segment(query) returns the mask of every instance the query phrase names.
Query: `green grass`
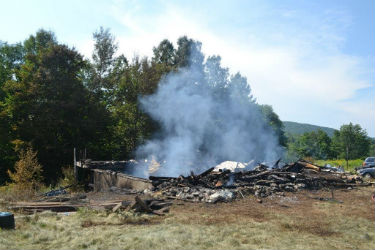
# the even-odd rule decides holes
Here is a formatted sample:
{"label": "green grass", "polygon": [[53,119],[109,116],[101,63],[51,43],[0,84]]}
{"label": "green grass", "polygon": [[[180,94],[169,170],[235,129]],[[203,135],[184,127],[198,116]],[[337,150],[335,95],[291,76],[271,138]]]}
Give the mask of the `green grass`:
{"label": "green grass", "polygon": [[337,159],[335,160],[315,160],[314,163],[320,166],[324,166],[325,164],[329,164],[336,167],[340,166],[344,167],[345,171],[349,171],[354,172],[356,167],[361,167],[364,160],[365,159],[361,159],[349,160],[348,163],[348,168],[347,168],[345,159]]}

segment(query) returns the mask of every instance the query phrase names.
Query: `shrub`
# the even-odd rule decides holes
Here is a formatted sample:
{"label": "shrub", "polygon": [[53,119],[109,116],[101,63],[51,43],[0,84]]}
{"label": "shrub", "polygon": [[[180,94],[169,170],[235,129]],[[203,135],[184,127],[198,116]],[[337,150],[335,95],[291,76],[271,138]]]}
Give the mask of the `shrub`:
{"label": "shrub", "polygon": [[36,156],[38,152],[34,152],[31,147],[25,150],[21,150],[19,154],[19,160],[15,164],[15,172],[8,171],[10,178],[15,184],[19,188],[22,190],[31,190],[36,191],[40,189],[42,185],[42,166],[39,164]]}

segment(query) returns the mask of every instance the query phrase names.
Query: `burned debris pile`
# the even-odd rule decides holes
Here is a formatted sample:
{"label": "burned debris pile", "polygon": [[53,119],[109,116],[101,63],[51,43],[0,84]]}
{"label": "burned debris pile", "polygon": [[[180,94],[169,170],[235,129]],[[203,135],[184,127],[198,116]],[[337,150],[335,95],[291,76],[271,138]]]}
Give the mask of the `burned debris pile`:
{"label": "burned debris pile", "polygon": [[243,196],[246,194],[253,194],[258,197],[266,197],[273,194],[281,194],[284,192],[293,192],[302,189],[320,189],[325,187],[330,188],[345,188],[357,185],[361,185],[362,180],[359,176],[353,175],[343,172],[337,172],[327,168],[317,166],[305,161],[301,160],[296,162],[279,167],[278,162],[272,167],[260,164],[252,170],[233,171],[224,169],[219,171],[212,168],[198,175],[192,174],[186,177],[182,176],[176,177],[160,177],[150,176],[149,178],[152,182],[153,187],[152,191],[165,197],[196,202],[207,202],[211,203],[219,201],[229,201],[238,196]]}

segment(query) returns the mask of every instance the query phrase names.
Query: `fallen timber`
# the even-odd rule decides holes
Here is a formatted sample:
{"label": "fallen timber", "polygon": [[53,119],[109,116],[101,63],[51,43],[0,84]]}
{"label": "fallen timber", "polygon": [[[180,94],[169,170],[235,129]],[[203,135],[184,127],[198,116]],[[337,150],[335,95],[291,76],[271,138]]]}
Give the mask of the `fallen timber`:
{"label": "fallen timber", "polygon": [[13,204],[8,208],[14,211],[18,211],[23,213],[30,214],[37,212],[42,212],[47,210],[54,212],[74,212],[83,207],[89,207],[89,208],[101,211],[102,210],[111,210],[115,212],[119,210],[132,210],[136,212],[156,214],[157,215],[163,215],[169,212],[169,208],[173,204],[163,199],[141,199],[137,194],[134,198],[134,201],[120,200],[109,200],[102,202],[65,202],[38,201],[30,202],[17,202]]}
{"label": "fallen timber", "polygon": [[244,193],[249,194],[253,194],[258,197],[262,198],[276,193],[280,194],[284,192],[294,192],[303,189],[310,189],[315,190],[323,188],[328,188],[332,189],[339,188],[345,188],[357,186],[368,185],[362,181],[361,177],[347,173],[328,171],[322,171],[324,168],[302,160],[279,167],[275,164],[277,167],[271,168],[264,165],[260,165],[252,170],[246,171],[232,172],[229,170],[224,170],[220,172],[215,172],[212,168],[198,175],[192,174],[188,176],[170,177],[149,176],[153,186],[152,191],[165,197],[175,199],[197,202],[206,202],[229,201],[236,197],[237,194],[243,196]]}

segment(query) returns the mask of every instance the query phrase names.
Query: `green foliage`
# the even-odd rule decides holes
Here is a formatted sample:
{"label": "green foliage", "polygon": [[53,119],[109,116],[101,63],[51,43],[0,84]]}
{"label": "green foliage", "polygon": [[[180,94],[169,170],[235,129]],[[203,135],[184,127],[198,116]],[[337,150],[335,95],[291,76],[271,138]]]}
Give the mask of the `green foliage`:
{"label": "green foliage", "polygon": [[177,42],[178,46],[176,53],[176,57],[175,61],[176,65],[180,68],[182,67],[186,67],[192,64],[195,65],[202,65],[204,60],[204,56],[202,52],[201,51],[201,42],[190,39],[186,36],[184,36],[179,38]]}
{"label": "green foliage", "polygon": [[35,37],[34,35],[30,35],[28,39],[24,41],[23,46],[23,51],[24,49],[26,55],[35,55],[46,49],[52,45],[56,45],[57,41],[55,36],[53,32],[44,30],[45,29],[41,29],[37,31]]}
{"label": "green foliage", "polygon": [[[0,41],[0,86],[4,86],[2,85],[7,81],[12,79],[12,78],[16,77],[16,72],[24,61],[23,58],[24,50],[21,44],[19,43],[13,45],[9,45]],[[0,94],[0,98],[4,98],[4,94]]]}
{"label": "green foliage", "polygon": [[375,156],[375,138],[371,138],[370,141],[370,145],[369,149],[368,156]]}
{"label": "green foliage", "polygon": [[331,128],[302,123],[293,122],[289,121],[283,121],[283,122],[285,133],[290,135],[291,136],[298,136],[303,134],[306,132],[310,133],[308,132],[318,131],[319,129],[324,131],[331,138],[336,130]]}
{"label": "green foliage", "polygon": [[9,118],[4,110],[3,104],[6,98],[6,93],[4,90],[4,86],[6,82],[17,78],[17,73],[22,63],[24,62],[23,57],[23,46],[19,43],[13,45],[9,45],[6,43],[0,42],[0,184],[5,182],[9,180],[7,173],[6,175],[8,169],[12,169],[17,156],[12,148],[12,129]]}
{"label": "green foliage", "polygon": [[341,126],[340,131],[336,132],[335,133],[332,139],[333,145],[333,150],[336,156],[348,160],[359,158],[367,157],[369,152],[370,146],[370,140],[367,135],[367,132],[361,128],[359,124],[354,125],[350,122],[349,124]]}
{"label": "green foliage", "polygon": [[[241,79],[242,80],[240,75],[233,76],[231,80],[229,77],[229,68],[223,68],[221,64],[221,56],[209,56],[206,61],[204,68],[207,83],[214,92],[214,97],[222,100],[228,93],[229,88],[233,89],[233,94],[237,96],[242,93],[241,90],[237,91],[238,90],[234,88],[238,86],[244,87],[241,84]],[[246,100],[250,99],[246,96]],[[246,84],[247,86],[247,82],[245,78]]]}
{"label": "green foliage", "polygon": [[165,39],[158,45],[159,46],[153,48],[154,57],[152,59],[153,62],[171,66],[174,65],[176,56],[175,54],[176,52],[173,45],[169,40]]}
{"label": "green foliage", "polygon": [[118,47],[115,43],[115,38],[110,34],[109,29],[105,29],[101,26],[99,30],[92,35],[95,40],[93,57],[95,70],[99,75],[101,77],[107,73],[110,69],[110,68],[113,63],[114,57],[113,57]]}
{"label": "green foliage", "polygon": [[[315,131],[307,133],[307,132],[299,136],[289,136],[288,148],[289,154],[294,154],[298,157],[302,158],[306,157],[310,157],[314,159],[322,159],[322,160],[342,158],[346,159],[346,166],[349,170],[351,167],[349,161],[354,159],[363,158],[371,155],[370,146],[371,141],[368,137],[366,131],[361,128],[359,124],[355,125],[351,124],[341,126],[339,131],[334,131],[332,139],[322,130]],[[342,161],[338,159],[339,165],[343,166]]]}
{"label": "green foliage", "polygon": [[56,173],[59,169],[56,164],[59,160],[62,163],[67,161],[67,157],[73,145],[78,144],[80,128],[77,124],[84,115],[84,110],[86,106],[85,97],[85,91],[79,79],[78,74],[83,64],[82,58],[79,54],[63,45],[52,45],[35,55],[28,55],[26,62],[20,69],[21,81],[16,81],[12,80],[7,82],[5,88],[8,96],[4,104],[6,113],[11,119],[10,123],[14,129],[14,136],[24,141],[31,142],[34,148],[39,151],[39,158],[45,167],[44,171],[47,176],[56,177]]}
{"label": "green foliage", "polygon": [[278,116],[273,110],[272,106],[268,105],[260,105],[260,107],[261,111],[265,118],[267,122],[272,128],[275,133],[278,137],[279,141],[279,144],[285,147],[287,146],[287,139],[284,132],[284,127],[282,122],[279,118]]}
{"label": "green foliage", "polygon": [[112,146],[112,157],[115,159],[121,159],[133,157],[133,154],[138,145],[142,144],[147,138],[149,138],[156,128],[155,124],[148,115],[145,114],[140,108],[138,102],[138,96],[143,95],[151,94],[157,89],[157,84],[162,76],[170,68],[158,67],[158,64],[149,64],[146,58],[139,60],[139,58],[135,58],[131,64],[122,72],[120,80],[115,92],[114,93],[114,101],[112,109],[111,107],[113,122],[111,129],[113,133]]}
{"label": "green foliage", "polygon": [[93,36],[95,42],[94,47],[94,51],[92,56],[93,62],[89,70],[90,78],[88,81],[88,86],[91,91],[96,94],[100,101],[104,102],[105,105],[109,105],[109,100],[116,83],[113,80],[113,73],[117,73],[123,69],[127,64],[127,59],[122,54],[118,57],[114,57],[115,54],[118,48],[117,44],[115,42],[115,37],[110,33],[109,29],[105,29],[102,27],[100,27],[99,31],[95,32]]}
{"label": "green foliage", "polygon": [[295,152],[297,156],[301,158],[310,157],[317,159],[328,159],[332,157],[331,146],[331,140],[329,136],[322,130],[318,130],[317,132],[314,131],[309,133],[307,132],[300,136],[295,137],[290,139],[288,147],[290,151]]}
{"label": "green foliage", "polygon": [[44,168],[44,174],[48,183],[54,183],[61,173],[61,166],[70,163],[73,147],[83,147],[98,139],[106,131],[96,123],[96,119],[103,117],[105,109],[97,104],[95,99],[90,97],[90,93],[83,84],[82,71],[86,65],[80,54],[64,45],[57,45],[52,34],[39,31],[36,37],[32,36],[25,41],[27,54],[25,56],[25,61],[20,67],[17,73],[19,77],[7,81],[3,88],[7,96],[1,104],[1,118],[6,120],[11,132],[8,136],[10,142],[17,141],[30,143],[38,152],[38,158]]}

